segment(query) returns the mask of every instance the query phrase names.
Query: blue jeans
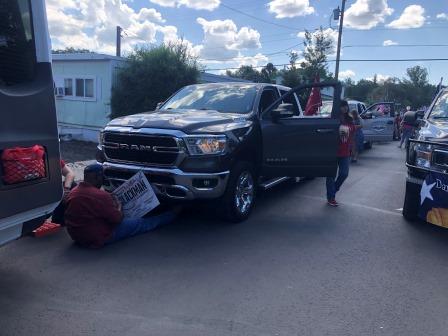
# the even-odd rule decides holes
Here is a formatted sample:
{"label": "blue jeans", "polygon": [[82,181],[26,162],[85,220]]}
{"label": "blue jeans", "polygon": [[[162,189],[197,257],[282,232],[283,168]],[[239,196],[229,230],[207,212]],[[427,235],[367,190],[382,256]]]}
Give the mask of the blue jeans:
{"label": "blue jeans", "polygon": [[154,229],[159,226],[166,224],[173,221],[175,217],[175,213],[169,211],[155,216],[145,218],[127,219],[125,218],[118,226],[115,230],[112,236],[105,244],[109,244],[140,234],[145,233]]}
{"label": "blue jeans", "polygon": [[331,176],[326,178],[327,198],[329,200],[335,199],[336,194],[339,190],[341,186],[348,176],[349,173],[350,157],[338,157],[338,172],[337,176]]}
{"label": "blue jeans", "polygon": [[404,128],[402,132],[400,143],[399,147],[401,148],[403,144],[404,142],[407,149],[407,147],[409,138],[411,137],[413,131],[412,129]]}

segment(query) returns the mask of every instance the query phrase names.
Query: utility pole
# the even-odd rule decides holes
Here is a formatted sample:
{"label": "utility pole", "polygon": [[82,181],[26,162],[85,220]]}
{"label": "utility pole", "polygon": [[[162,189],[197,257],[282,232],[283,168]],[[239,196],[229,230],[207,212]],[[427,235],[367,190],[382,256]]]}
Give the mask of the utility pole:
{"label": "utility pole", "polygon": [[122,28],[119,26],[117,26],[116,29],[116,56],[121,57],[121,36]]}
{"label": "utility pole", "polygon": [[342,0],[342,5],[340,13],[339,28],[338,39],[337,52],[336,61],[335,78],[336,82],[338,80],[339,72],[340,55],[341,47],[342,34],[343,28],[343,24],[345,9],[346,0]]}

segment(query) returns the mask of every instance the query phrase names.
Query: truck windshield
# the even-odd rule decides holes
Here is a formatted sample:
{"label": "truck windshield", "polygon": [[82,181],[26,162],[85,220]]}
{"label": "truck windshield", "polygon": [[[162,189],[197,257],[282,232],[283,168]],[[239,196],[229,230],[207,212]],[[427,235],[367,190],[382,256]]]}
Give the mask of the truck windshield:
{"label": "truck windshield", "polygon": [[213,110],[221,112],[244,114],[252,111],[257,91],[256,87],[252,85],[195,85],[185,87],[168,100],[162,107],[161,110],[180,109]]}
{"label": "truck windshield", "polygon": [[431,118],[438,119],[442,119],[448,118],[448,91],[445,91],[445,92],[441,94],[435,103],[431,112],[430,117]]}

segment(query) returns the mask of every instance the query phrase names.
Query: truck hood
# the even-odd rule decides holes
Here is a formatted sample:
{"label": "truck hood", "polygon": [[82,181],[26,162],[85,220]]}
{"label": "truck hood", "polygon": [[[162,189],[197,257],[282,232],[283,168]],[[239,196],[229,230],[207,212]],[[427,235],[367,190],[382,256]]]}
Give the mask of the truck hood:
{"label": "truck hood", "polygon": [[448,142],[448,120],[444,119],[437,120],[425,119],[425,125],[421,129],[418,137],[420,140],[435,141]]}
{"label": "truck hood", "polygon": [[217,132],[224,131],[228,129],[230,125],[241,124],[247,123],[248,119],[243,115],[232,113],[224,113],[213,110],[176,110],[155,111],[138,114],[117,118],[109,122],[107,126],[131,127],[136,129],[143,128],[171,129],[180,130],[186,133],[192,133],[205,130],[213,130]]}

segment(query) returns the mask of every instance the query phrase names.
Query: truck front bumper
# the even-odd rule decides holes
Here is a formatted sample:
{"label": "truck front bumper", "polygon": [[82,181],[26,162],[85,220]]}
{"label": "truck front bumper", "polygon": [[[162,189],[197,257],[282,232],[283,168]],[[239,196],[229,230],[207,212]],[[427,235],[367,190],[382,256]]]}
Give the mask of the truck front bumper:
{"label": "truck front bumper", "polygon": [[177,168],[156,168],[126,164],[122,164],[103,162],[105,181],[105,190],[112,191],[132,176],[140,171],[142,171],[148,179],[157,195],[165,198],[179,200],[210,199],[215,199],[220,197],[224,194],[229,176],[229,171],[214,173],[195,173],[185,172]]}

